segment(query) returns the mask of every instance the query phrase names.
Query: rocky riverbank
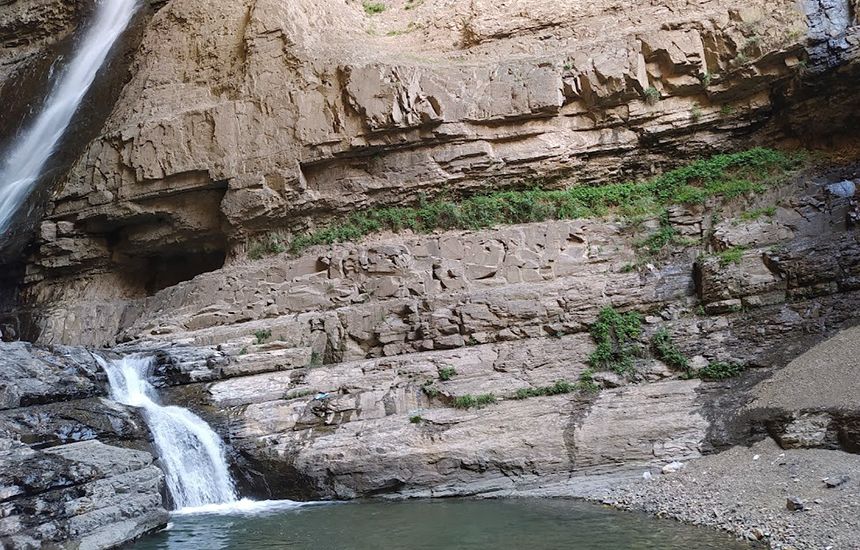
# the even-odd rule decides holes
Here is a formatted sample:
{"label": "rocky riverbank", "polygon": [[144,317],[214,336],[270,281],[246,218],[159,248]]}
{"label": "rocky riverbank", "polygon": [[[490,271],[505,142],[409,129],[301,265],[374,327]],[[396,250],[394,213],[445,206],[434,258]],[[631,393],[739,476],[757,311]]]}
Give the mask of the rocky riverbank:
{"label": "rocky riverbank", "polygon": [[[611,490],[602,493],[598,490],[587,496],[621,508],[643,510],[652,514],[729,531],[749,540],[762,541],[777,549],[851,549],[860,547],[860,522],[857,512],[860,501],[860,455],[856,454],[860,419],[857,415],[860,328],[850,328],[813,348],[751,389],[753,399],[747,408],[765,407],[791,417],[788,429],[749,446],[741,446],[688,463],[678,472],[666,474],[654,471],[653,477],[614,485]],[[852,418],[836,425],[833,416]]]}

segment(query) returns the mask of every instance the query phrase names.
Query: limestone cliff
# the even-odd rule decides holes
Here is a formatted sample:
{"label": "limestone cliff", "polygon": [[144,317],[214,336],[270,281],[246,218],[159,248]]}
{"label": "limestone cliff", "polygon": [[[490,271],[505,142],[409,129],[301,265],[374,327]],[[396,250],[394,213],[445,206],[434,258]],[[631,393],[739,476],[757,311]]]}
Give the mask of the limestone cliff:
{"label": "limestone cliff", "polygon": [[[411,204],[423,196],[457,195],[539,181],[548,186],[607,183],[658,171],[686,156],[747,146],[752,142],[812,138],[791,116],[792,98],[822,100],[800,83],[806,63],[807,19],[813,22],[813,38],[826,46],[817,60],[826,68],[837,45],[850,49],[855,39],[843,21],[819,23],[823,9],[807,1],[808,19],[795,2],[676,1],[657,4],[611,1],[583,5],[575,0],[538,8],[528,3],[390,2],[383,13],[367,14],[358,2],[308,2],[175,0],[162,7],[147,26],[131,67],[132,74],[105,125],[57,189],[20,284],[24,303],[58,304],[57,318],[98,318],[98,323],[119,330],[122,308],[108,311],[98,303],[140,297],[236,260],[251,237],[276,229],[296,231],[372,204]],[[81,326],[72,321],[65,333],[47,327],[42,306],[37,316],[22,315],[18,332],[45,342],[107,343],[111,340],[80,339]],[[818,129],[834,129],[833,109],[815,109]],[[839,100],[847,113],[855,96],[848,90]],[[829,93],[837,94],[846,87],[828,85]]]}
{"label": "limestone cliff", "polygon": [[[393,0],[378,14],[354,1],[172,0],[151,3],[151,12],[138,21],[120,92],[102,106],[112,111],[63,171],[35,233],[24,256],[5,254],[0,279],[0,331],[5,340],[28,339],[43,345],[74,344],[156,354],[156,380],[167,401],[190,406],[212,423],[230,446],[230,460],[245,495],[318,498],[441,496],[472,494],[575,494],[593,480],[643,471],[771,436],[787,445],[857,451],[859,412],[838,399],[803,404],[763,399],[768,377],[817,343],[852,323],[860,304],[856,140],[858,27],[849,0],[689,0],[580,2]],[[441,196],[457,199],[492,190],[606,185],[658,174],[697,156],[761,144],[826,150],[773,186],[694,204],[672,204],[661,218],[610,216],[527,223],[481,230],[376,235],[365,240],[252,259],[247,245],[273,231],[293,236],[370,207],[417,204]],[[2,387],[2,435],[32,442],[4,446],[12,457],[38,451],[75,461],[82,449],[98,454],[96,439],[145,447],[146,433],[123,434],[78,423],[84,446],[26,424],[28,406],[53,419],[67,399],[95,415],[109,408],[131,426],[136,414],[102,400],[103,380],[96,371],[42,388],[31,373]],[[11,2],[3,75],[12,75],[87,12],[45,0]],[[627,372],[595,371],[589,357],[596,348],[590,330],[605,306],[642,313],[641,353]],[[682,370],[660,355],[652,338],[665,332],[690,363]],[[676,236],[672,250],[643,255],[641,241],[662,228]],[[717,381],[695,374],[715,364],[748,369],[740,379]],[[54,34],[40,34],[26,24],[33,12],[59,23]],[[162,519],[158,503],[148,501],[136,511]],[[145,454],[133,454],[142,476],[153,473]],[[140,492],[150,494],[161,481],[150,475]],[[16,343],[15,353],[48,353]],[[56,536],[72,536],[65,517]]]}

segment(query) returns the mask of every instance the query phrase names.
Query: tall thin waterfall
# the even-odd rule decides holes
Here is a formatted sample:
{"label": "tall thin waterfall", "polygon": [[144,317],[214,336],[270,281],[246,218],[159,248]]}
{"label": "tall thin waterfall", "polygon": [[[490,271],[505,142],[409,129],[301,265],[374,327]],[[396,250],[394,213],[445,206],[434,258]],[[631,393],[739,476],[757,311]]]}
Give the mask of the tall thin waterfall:
{"label": "tall thin waterfall", "polygon": [[147,380],[153,366],[152,359],[139,356],[128,356],[119,361],[108,361],[98,358],[109,379],[111,396],[114,400],[128,405],[142,408],[165,470],[167,486],[177,508],[195,508],[208,505],[236,502],[237,497],[226,463],[224,445],[216,433],[201,419],[186,409],[174,406],[164,406],[158,403],[155,389]]}
{"label": "tall thin waterfall", "polygon": [[0,235],[7,230],[14,214],[32,191],[46,163],[57,147],[73,116],[117,39],[128,25],[136,9],[138,0],[100,0],[93,25],[89,29],[67,68],[61,74],[41,111],[32,124],[16,141],[0,169]]}

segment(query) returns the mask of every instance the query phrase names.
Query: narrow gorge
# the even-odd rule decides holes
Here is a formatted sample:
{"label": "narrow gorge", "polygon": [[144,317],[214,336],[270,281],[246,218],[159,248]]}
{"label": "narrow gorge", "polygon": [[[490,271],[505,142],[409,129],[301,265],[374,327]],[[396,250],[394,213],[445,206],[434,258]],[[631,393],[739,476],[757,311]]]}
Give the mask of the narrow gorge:
{"label": "narrow gorge", "polygon": [[[603,0],[596,1],[310,0],[0,0],[0,161],[0,540],[4,548],[113,548],[141,538],[139,549],[316,547],[407,548],[439,537],[432,547],[688,548],[860,549],[860,327],[860,157],[860,28],[855,0]],[[568,500],[578,499],[715,529],[679,526]],[[456,521],[485,525],[501,539],[472,540]],[[272,535],[269,543],[246,537],[235,526]],[[430,518],[450,525],[449,538],[429,525]],[[355,507],[313,504],[357,500]],[[506,532],[519,516],[523,531]]]}

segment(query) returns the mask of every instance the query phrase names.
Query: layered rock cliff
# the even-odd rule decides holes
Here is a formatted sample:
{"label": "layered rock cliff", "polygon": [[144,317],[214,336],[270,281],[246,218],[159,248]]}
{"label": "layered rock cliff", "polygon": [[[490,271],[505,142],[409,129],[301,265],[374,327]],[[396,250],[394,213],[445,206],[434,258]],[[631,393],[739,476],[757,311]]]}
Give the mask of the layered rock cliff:
{"label": "layered rock cliff", "polygon": [[[156,380],[166,400],[192,408],[212,423],[230,446],[230,460],[245,495],[301,498],[407,497],[476,494],[580,494],[589,483],[771,437],[785,445],[858,451],[858,413],[835,394],[812,403],[768,398],[769,377],[807,349],[851,324],[857,313],[860,254],[856,224],[857,32],[854,5],[840,0],[606,2],[388,2],[382,13],[367,13],[358,2],[170,0],[137,21],[127,75],[94,139],[83,139],[52,194],[25,254],[5,254],[0,292],[0,330],[4,339],[95,346],[157,354]],[[780,185],[698,205],[671,205],[663,219],[616,216],[522,224],[485,230],[375,235],[365,240],[250,260],[247,245],[273,232],[291,237],[370,207],[419,204],[441,196],[456,199],[494,190],[606,185],[662,173],[697,156],[761,145],[827,150]],[[153,493],[159,486],[135,412],[104,400],[103,376],[94,371],[33,391],[38,374],[12,375],[1,396],[9,457],[38,453],[41,460],[78,460],[100,471],[74,482],[77,491],[128,473],[100,463],[101,444],[137,443],[130,453],[142,496],[130,533],[142,533],[164,519]],[[8,76],[26,66],[43,77],[48,67],[26,62],[86,13],[85,8],[19,0],[6,35]],[[604,307],[643,314],[635,372],[594,371],[588,359],[596,347],[590,329]],[[642,239],[667,226],[678,238],[670,250],[643,255]],[[690,365],[682,370],[660,355],[651,338],[665,332]],[[740,379],[719,382],[692,375],[711,364],[748,369]],[[26,25],[33,12],[59,26],[49,36]],[[59,539],[77,534],[65,516],[54,524]],[[122,417],[122,430],[102,428],[103,414]],[[838,373],[835,388],[853,377],[851,368]],[[43,520],[2,532],[31,531]],[[36,431],[32,414],[50,420]]]}
{"label": "layered rock cliff", "polygon": [[[88,146],[55,193],[20,287],[24,303],[55,304],[61,308],[52,316],[40,304],[37,316],[19,315],[17,331],[44,342],[104,344],[111,340],[81,339],[81,327],[72,322],[65,333],[46,320],[97,318],[99,324],[120,330],[121,311],[102,308],[104,301],[137,298],[239,259],[249,238],[274,229],[296,231],[373,204],[406,204],[442,194],[460,196],[471,192],[541,182],[546,186],[609,183],[664,169],[686,156],[747,146],[752,142],[815,137],[789,111],[795,100],[823,101],[804,84],[808,19],[794,2],[674,2],[658,5],[612,2],[583,6],[574,1],[539,10],[520,3],[391,3],[383,13],[367,14],[358,3],[337,3],[248,1],[229,4],[174,0],[156,13],[134,58],[131,77],[99,137]],[[854,34],[814,2],[805,3],[816,39],[826,46],[817,65],[826,68],[838,45],[851,49]],[[854,96],[844,76],[825,85],[847,113]],[[815,110],[819,130],[835,112],[832,108]],[[835,69],[813,80],[824,84]]]}

